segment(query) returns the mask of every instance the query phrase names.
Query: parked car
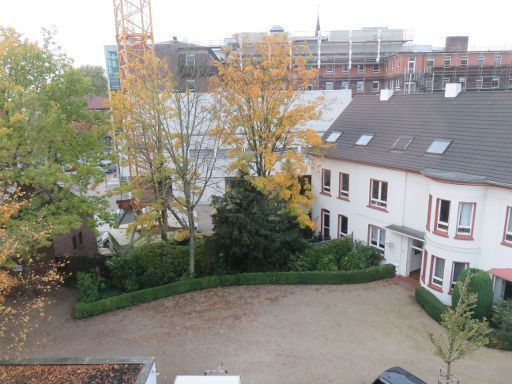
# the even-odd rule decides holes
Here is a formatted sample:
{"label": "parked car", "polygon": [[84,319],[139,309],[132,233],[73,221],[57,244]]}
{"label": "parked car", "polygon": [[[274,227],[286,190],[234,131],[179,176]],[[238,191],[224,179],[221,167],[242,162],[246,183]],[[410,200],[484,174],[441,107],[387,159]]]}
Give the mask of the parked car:
{"label": "parked car", "polygon": [[379,377],[372,384],[427,384],[427,383],[413,374],[404,369],[400,367],[393,367],[381,373]]}

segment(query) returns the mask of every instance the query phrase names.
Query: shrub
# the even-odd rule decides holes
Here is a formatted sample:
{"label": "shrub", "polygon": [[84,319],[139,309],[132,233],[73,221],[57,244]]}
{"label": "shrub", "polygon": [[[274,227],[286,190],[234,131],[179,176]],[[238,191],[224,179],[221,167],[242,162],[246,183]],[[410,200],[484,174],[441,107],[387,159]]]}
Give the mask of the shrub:
{"label": "shrub", "polygon": [[415,292],[415,298],[418,304],[426,311],[429,316],[438,322],[440,322],[442,313],[446,311],[447,307],[433,294],[426,289],[422,287],[418,287]]}
{"label": "shrub", "polygon": [[458,278],[452,294],[452,307],[456,308],[460,298],[459,286],[469,274],[471,279],[467,290],[471,293],[476,293],[478,296],[477,304],[474,310],[474,317],[480,319],[485,317],[489,317],[493,299],[492,281],[488,273],[482,270],[470,268],[461,273]]}
{"label": "shrub", "polygon": [[90,303],[77,302],[74,307],[75,317],[79,319],[118,309],[124,308],[166,297],[193,291],[224,286],[278,284],[349,284],[364,283],[395,276],[395,269],[393,265],[388,264],[361,270],[344,272],[277,272],[249,273],[234,275],[212,276],[195,279],[187,279],[161,286],[122,294]]}
{"label": "shrub", "polygon": [[92,302],[100,299],[101,295],[101,291],[105,288],[104,278],[101,276],[99,268],[95,268],[89,272],[77,272],[77,286],[79,293],[78,301],[85,302]]}
{"label": "shrub", "polygon": [[512,299],[507,301],[501,301],[496,304],[494,313],[492,314],[491,321],[491,325],[498,330],[506,332],[512,332]]}
{"label": "shrub", "polygon": [[494,343],[491,343],[491,347],[509,351],[512,351],[512,332],[508,331],[498,330],[494,330],[492,335],[494,340],[493,339]]}

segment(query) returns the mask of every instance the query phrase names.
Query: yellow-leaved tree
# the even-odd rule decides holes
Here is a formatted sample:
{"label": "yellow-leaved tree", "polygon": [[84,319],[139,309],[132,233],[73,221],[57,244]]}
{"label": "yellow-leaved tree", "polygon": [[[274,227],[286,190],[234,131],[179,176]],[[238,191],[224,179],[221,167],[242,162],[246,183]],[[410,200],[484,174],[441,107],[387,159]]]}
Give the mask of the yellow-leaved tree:
{"label": "yellow-leaved tree", "polygon": [[308,68],[306,54],[300,54],[286,34],[275,34],[263,37],[260,41],[248,43],[241,38],[239,50],[226,52],[226,61],[217,65],[218,73],[212,81],[211,86],[220,117],[225,129],[230,132],[228,144],[233,161],[232,167],[249,173],[254,184],[261,190],[268,193],[277,193],[288,202],[289,208],[296,214],[299,224],[303,227],[315,227],[308,214],[311,204],[311,195],[310,188],[303,185],[301,177],[305,174],[307,167],[305,152],[321,149],[322,145],[321,137],[308,125],[308,121],[320,119],[325,99],[319,97],[309,102],[300,96],[316,80],[317,70]]}

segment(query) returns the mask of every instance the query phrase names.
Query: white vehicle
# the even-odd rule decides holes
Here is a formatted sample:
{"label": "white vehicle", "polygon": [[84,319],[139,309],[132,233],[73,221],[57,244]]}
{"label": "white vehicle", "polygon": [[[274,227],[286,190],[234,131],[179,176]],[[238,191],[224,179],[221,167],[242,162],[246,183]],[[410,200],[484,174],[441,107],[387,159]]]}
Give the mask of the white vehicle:
{"label": "white vehicle", "polygon": [[199,376],[177,375],[174,384],[241,384],[240,376]]}

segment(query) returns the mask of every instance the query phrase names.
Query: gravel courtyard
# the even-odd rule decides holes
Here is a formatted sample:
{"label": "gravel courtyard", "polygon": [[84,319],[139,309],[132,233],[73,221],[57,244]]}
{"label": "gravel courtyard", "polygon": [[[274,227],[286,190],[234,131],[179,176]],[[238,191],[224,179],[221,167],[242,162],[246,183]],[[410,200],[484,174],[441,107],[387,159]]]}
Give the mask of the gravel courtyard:
{"label": "gravel courtyard", "polygon": [[[426,330],[438,332],[442,329],[416,305],[411,293],[391,280],[361,285],[331,286],[261,286],[221,288],[181,295],[79,321],[72,319],[71,309],[75,294],[66,289],[58,293],[59,302],[48,309],[54,319],[42,325],[29,340],[27,355],[42,357],[70,357],[156,356],[159,384],[173,383],[176,374],[201,374],[204,370],[216,368],[221,362],[230,373],[242,375],[242,384],[357,383],[370,383],[384,369],[398,365],[410,370],[430,383],[436,382],[436,369],[443,363],[431,354]],[[464,377],[464,384],[479,383],[510,383],[512,375],[512,353],[486,349],[481,349],[466,359],[454,365],[455,373]]]}

